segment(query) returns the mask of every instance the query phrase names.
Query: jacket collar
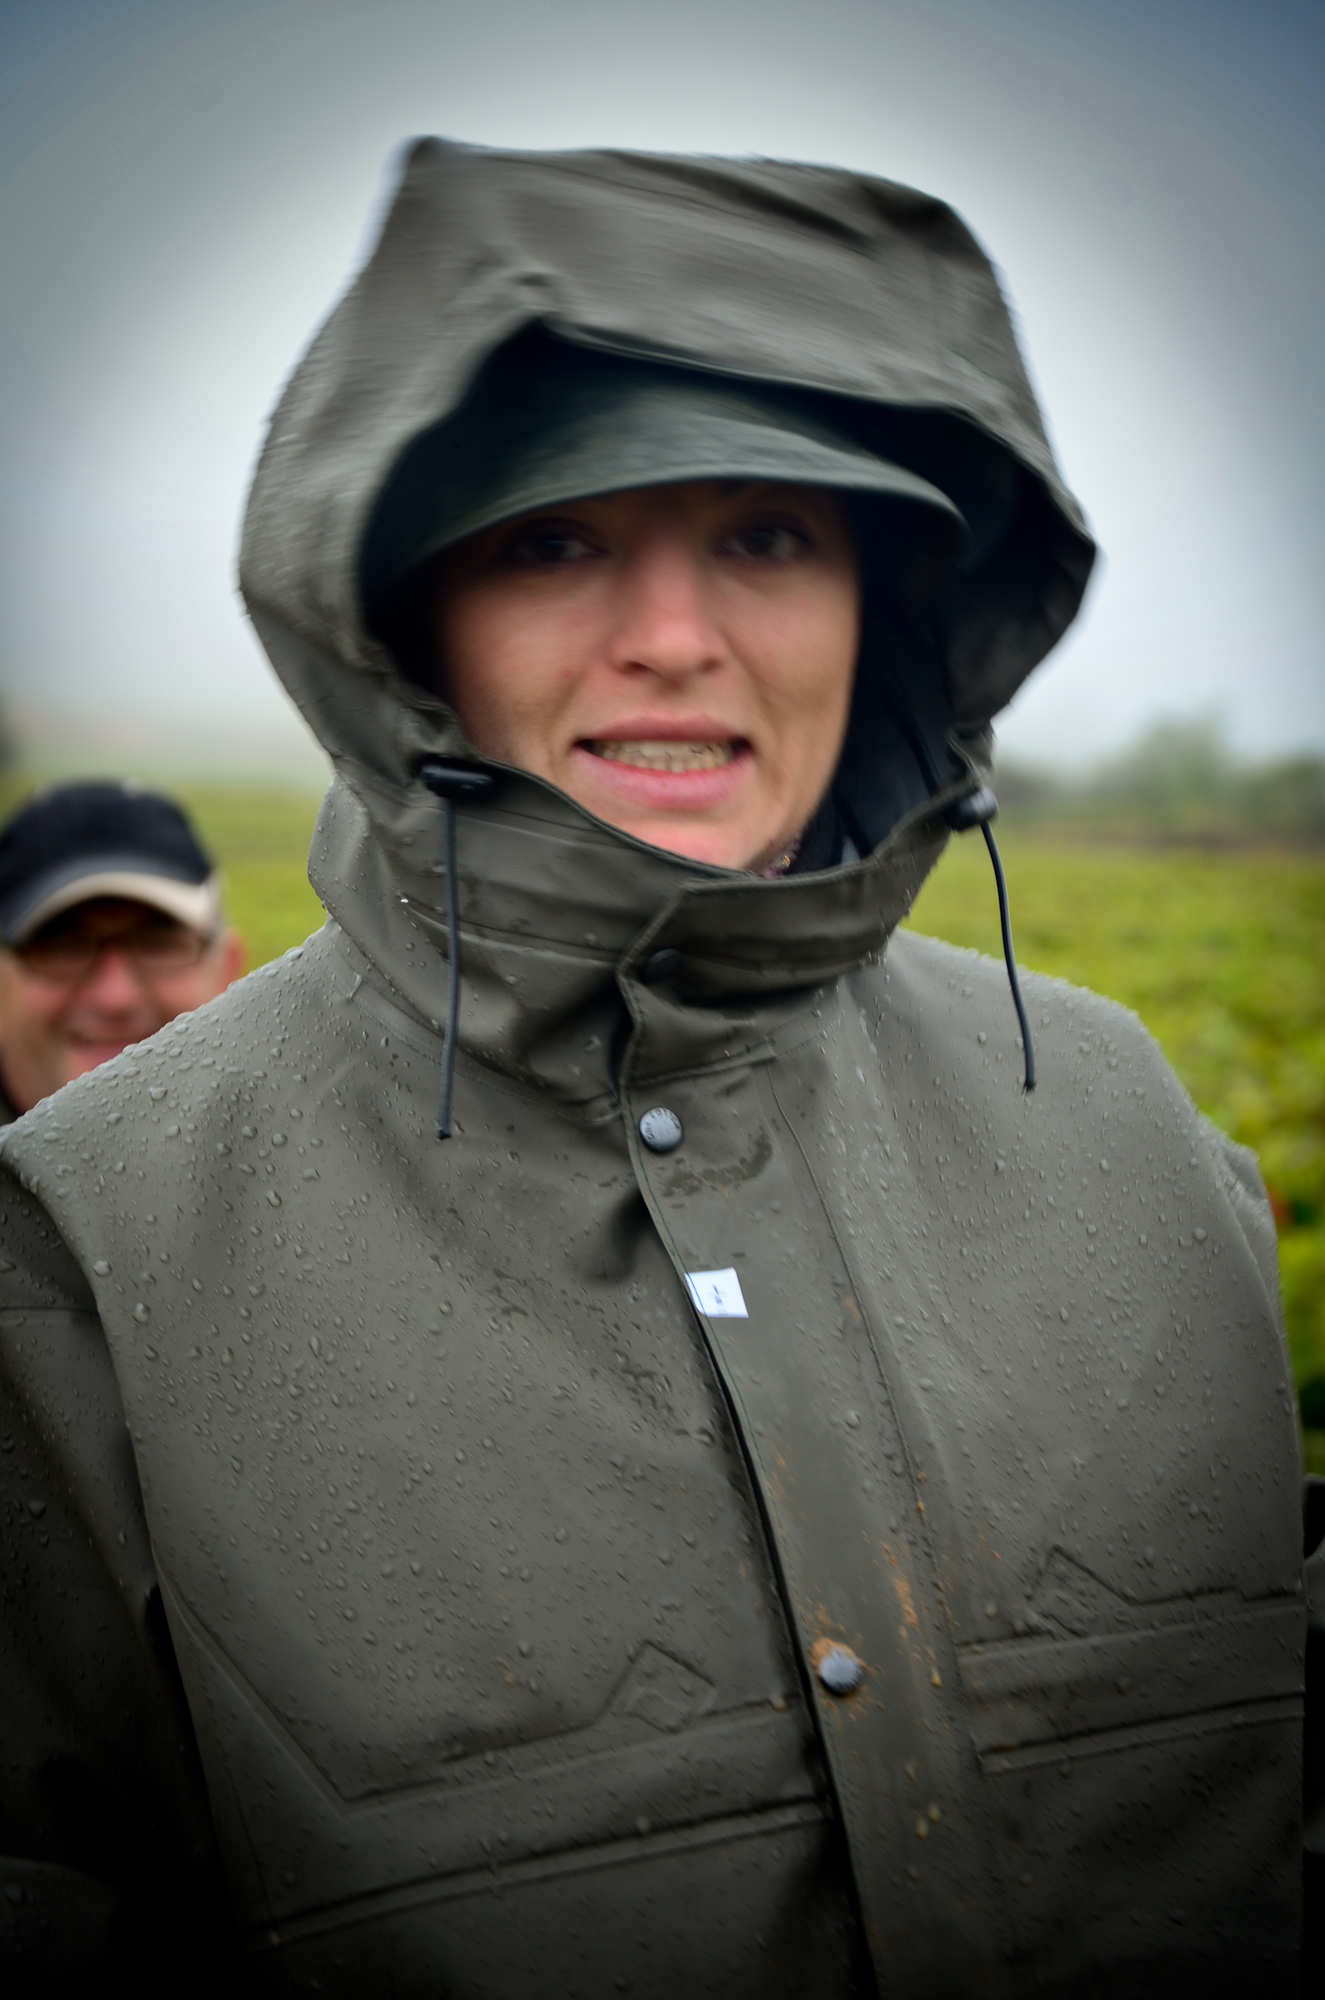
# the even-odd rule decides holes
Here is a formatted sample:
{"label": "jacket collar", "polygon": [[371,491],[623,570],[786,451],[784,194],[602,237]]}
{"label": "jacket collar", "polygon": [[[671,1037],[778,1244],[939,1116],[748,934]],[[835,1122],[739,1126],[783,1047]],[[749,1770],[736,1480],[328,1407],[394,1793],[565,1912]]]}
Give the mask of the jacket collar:
{"label": "jacket collar", "polygon": [[[623,1066],[637,1083],[747,1057],[808,1006],[817,988],[878,955],[906,913],[946,841],[941,798],[905,819],[869,859],[830,870],[771,881],[688,863],[606,828],[551,786],[510,772],[490,806],[457,809],[462,991],[459,1045],[468,1056],[593,1117],[611,1115]],[[353,788],[338,778],[327,795],[315,834],[309,876],[328,910],[382,984],[417,1022],[439,1035],[445,1024],[445,894],[440,806],[420,783],[391,785],[360,768]],[[677,955],[666,979],[651,982],[649,960],[664,949]]]}

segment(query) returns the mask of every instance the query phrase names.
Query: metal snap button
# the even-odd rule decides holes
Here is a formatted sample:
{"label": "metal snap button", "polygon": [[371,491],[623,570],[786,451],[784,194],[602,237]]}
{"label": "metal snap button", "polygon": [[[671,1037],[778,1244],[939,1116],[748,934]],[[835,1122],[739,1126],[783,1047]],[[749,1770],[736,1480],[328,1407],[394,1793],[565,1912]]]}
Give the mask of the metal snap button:
{"label": "metal snap button", "polygon": [[639,969],[639,977],[643,983],[654,984],[661,983],[674,976],[681,967],[681,952],[673,947],[663,947],[646,956]]}
{"label": "metal snap button", "polygon": [[813,1649],[814,1668],[823,1686],[834,1695],[845,1696],[855,1692],[863,1682],[865,1675],[864,1664],[852,1649],[841,1644],[819,1641]]}
{"label": "metal snap button", "polygon": [[676,1113],[667,1107],[655,1106],[644,1112],[638,1122],[638,1129],[644,1144],[655,1153],[668,1153],[679,1146],[684,1136],[682,1123]]}

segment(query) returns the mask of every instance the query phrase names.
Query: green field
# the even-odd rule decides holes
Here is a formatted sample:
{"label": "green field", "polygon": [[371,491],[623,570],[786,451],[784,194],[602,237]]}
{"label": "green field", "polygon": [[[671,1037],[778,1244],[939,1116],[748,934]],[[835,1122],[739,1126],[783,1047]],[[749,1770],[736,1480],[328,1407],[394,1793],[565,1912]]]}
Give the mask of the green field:
{"label": "green field", "polygon": [[[1260,1154],[1280,1230],[1281,1271],[1297,1378],[1309,1424],[1308,1453],[1316,1469],[1325,1471],[1325,860],[1318,854],[1238,850],[1219,853],[1090,843],[1042,825],[1002,830],[1019,958],[1027,965],[1094,988],[1134,1008],[1160,1042],[1198,1104],[1225,1130]],[[322,921],[320,907],[305,877],[305,861],[317,798],[274,788],[184,784],[177,788],[225,870],[230,907],[258,965],[303,938]],[[998,954],[997,902],[983,843],[973,836],[954,841],[916,906],[912,921],[921,931]],[[0,786],[0,808],[22,790],[12,779]]]}

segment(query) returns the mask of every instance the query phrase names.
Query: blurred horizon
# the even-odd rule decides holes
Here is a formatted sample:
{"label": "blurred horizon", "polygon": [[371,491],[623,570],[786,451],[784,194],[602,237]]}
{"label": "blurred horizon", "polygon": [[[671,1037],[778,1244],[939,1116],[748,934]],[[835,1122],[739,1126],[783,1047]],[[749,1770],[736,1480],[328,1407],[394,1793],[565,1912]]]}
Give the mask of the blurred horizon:
{"label": "blurred horizon", "polygon": [[598,0],[491,0],[484,10],[412,0],[51,0],[0,11],[0,694],[19,753],[34,769],[192,771],[317,783],[327,764],[261,657],[233,589],[238,517],[266,415],[303,346],[368,249],[402,142],[417,131],[525,148],[600,145],[818,159],[918,185],[952,202],[988,246],[1004,277],[1060,458],[1105,550],[1082,620],[998,723],[1004,761],[1081,775],[1164,719],[1219,717],[1235,758],[1249,764],[1325,749],[1321,328],[1325,304],[1325,9],[1309,0],[1119,0],[1107,11],[1081,0],[824,0],[811,17],[785,0],[677,0],[665,11]]}

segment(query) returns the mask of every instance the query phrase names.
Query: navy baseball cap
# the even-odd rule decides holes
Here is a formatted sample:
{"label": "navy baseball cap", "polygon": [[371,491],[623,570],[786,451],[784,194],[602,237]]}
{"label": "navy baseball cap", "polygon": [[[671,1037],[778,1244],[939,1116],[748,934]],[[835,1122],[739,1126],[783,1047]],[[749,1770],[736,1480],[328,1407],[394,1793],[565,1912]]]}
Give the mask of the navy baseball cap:
{"label": "navy baseball cap", "polygon": [[173,801],[130,782],[106,780],[45,787],[15,813],[0,832],[0,944],[18,947],[54,918],[78,904],[100,897],[124,898],[155,908],[203,935],[212,936],[221,922],[220,886],[216,869],[182,810]]}

